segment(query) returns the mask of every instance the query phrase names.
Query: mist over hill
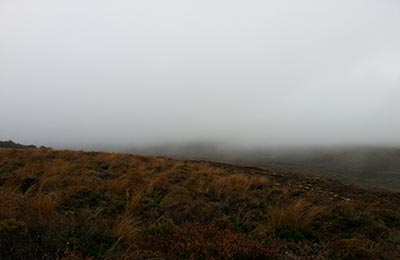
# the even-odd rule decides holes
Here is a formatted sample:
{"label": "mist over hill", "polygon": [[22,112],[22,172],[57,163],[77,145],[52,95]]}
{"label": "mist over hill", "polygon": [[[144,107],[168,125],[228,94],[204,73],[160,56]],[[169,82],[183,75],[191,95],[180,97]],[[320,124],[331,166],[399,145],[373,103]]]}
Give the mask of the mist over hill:
{"label": "mist over hill", "polygon": [[[125,152],[135,154],[140,154],[158,156],[164,156],[177,159],[199,160],[220,162],[246,166],[264,167],[282,172],[294,172],[299,174],[334,177],[348,183],[363,187],[396,191],[400,191],[400,147],[356,145],[328,146],[248,146],[226,142],[204,141],[172,143],[160,145],[144,146],[116,145],[98,145],[86,146],[81,150],[94,151]],[[4,141],[0,143],[0,148],[28,149],[39,148],[34,145],[24,145],[10,141]],[[40,146],[41,149],[49,149],[48,147]]]}
{"label": "mist over hill", "polygon": [[150,1],[85,1],[73,0],[60,2],[51,0],[28,1],[1,0],[0,5],[0,107],[0,137],[59,148],[83,149],[91,145],[101,145],[103,141],[110,145],[123,146],[130,144],[145,146],[200,140],[226,141],[252,146],[361,144],[400,145],[400,101],[400,33],[400,5],[398,0],[367,0],[239,1],[235,0],[205,1],[158,0]]}
{"label": "mist over hill", "polygon": [[379,188],[395,190],[400,190],[400,148],[396,147],[382,146],[292,146],[260,147],[249,147],[224,143],[208,142],[188,142],[190,143],[170,144],[156,146],[132,148],[127,150],[128,152],[167,156],[175,158],[185,159],[219,161],[222,162],[272,168],[283,171],[288,170],[300,173],[336,177],[351,183],[362,186],[373,188]]}
{"label": "mist over hill", "polygon": [[194,259],[226,260],[263,259],[306,260],[400,259],[400,0],[282,0],[278,1],[210,0],[201,1],[169,0],[136,1],[80,0],[57,1],[51,0],[30,1],[0,0],[0,141],[0,151],[0,260],[169,260]]}

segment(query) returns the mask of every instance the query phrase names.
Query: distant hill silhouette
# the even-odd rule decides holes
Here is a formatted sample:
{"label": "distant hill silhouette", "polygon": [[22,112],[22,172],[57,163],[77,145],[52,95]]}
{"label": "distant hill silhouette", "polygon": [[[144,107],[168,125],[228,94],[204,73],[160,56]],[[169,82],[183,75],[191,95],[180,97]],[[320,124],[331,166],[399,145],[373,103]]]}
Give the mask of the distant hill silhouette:
{"label": "distant hill silhouette", "polygon": [[[39,147],[37,147],[34,145],[25,145],[13,142],[14,141],[9,140],[7,141],[0,141],[0,148],[4,148],[21,149],[36,149]],[[42,146],[40,148],[47,148],[43,146]]]}

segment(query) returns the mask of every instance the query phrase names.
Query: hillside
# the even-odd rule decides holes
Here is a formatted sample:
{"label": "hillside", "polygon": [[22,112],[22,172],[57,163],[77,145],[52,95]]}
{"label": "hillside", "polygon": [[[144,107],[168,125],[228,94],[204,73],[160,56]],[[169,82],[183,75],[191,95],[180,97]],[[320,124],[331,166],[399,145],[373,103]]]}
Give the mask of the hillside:
{"label": "hillside", "polygon": [[175,160],[167,158],[124,154],[68,151],[57,151],[42,149],[0,149],[0,259],[105,259],[109,260],[152,259],[400,259],[400,193],[368,190],[344,184],[334,179],[312,176],[297,175],[289,172],[201,161]]}
{"label": "hillside", "polygon": [[38,148],[34,145],[25,145],[13,142],[14,141],[8,140],[10,141],[0,141],[0,148],[8,148],[27,149]]}
{"label": "hillside", "polygon": [[234,146],[235,145],[201,142],[194,143],[172,144],[161,146],[145,147],[126,150],[132,152],[166,156],[181,159],[198,159],[238,164],[249,166],[264,167],[281,171],[289,171],[301,174],[309,174],[339,178],[343,182],[355,184],[362,187],[388,190],[400,192],[400,149],[396,147],[374,146],[338,146],[328,147],[324,146],[306,147],[298,147],[294,146],[282,147],[272,147],[250,148]]}

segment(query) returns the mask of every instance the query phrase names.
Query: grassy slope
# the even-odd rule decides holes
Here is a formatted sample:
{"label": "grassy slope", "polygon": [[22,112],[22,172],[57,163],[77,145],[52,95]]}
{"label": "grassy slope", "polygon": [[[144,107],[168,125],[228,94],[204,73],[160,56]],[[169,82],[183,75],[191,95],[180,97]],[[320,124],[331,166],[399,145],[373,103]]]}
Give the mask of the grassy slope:
{"label": "grassy slope", "polygon": [[215,259],[400,259],[400,193],[369,191],[342,184],[335,180],[217,163],[176,160],[158,157],[105,153],[42,150],[14,150],[0,149],[0,259]]}
{"label": "grassy slope", "polygon": [[373,146],[333,146],[329,147],[325,146],[303,147],[300,146],[267,148],[243,148],[215,143],[199,143],[174,144],[159,146],[138,148],[127,150],[131,152],[144,152],[150,154],[162,155],[179,159],[200,159],[211,161],[215,161],[267,168],[279,171],[289,171],[301,174],[309,174],[322,176],[335,177],[347,183],[352,183],[367,188],[382,189],[400,192],[400,149],[397,147]]}

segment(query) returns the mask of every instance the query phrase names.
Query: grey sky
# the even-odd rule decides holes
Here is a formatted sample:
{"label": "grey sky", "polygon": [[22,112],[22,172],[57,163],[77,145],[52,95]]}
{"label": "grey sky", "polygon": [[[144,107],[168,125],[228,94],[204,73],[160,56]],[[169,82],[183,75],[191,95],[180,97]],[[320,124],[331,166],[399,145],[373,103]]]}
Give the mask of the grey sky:
{"label": "grey sky", "polygon": [[198,140],[221,140],[249,144],[342,144],[353,143],[400,144],[400,2],[396,0],[291,0],[262,1],[208,0],[197,1],[181,0],[117,1],[95,0],[0,0],[0,139],[11,139],[22,142],[49,145],[56,147],[84,147],[91,144],[152,144],[168,142]]}

